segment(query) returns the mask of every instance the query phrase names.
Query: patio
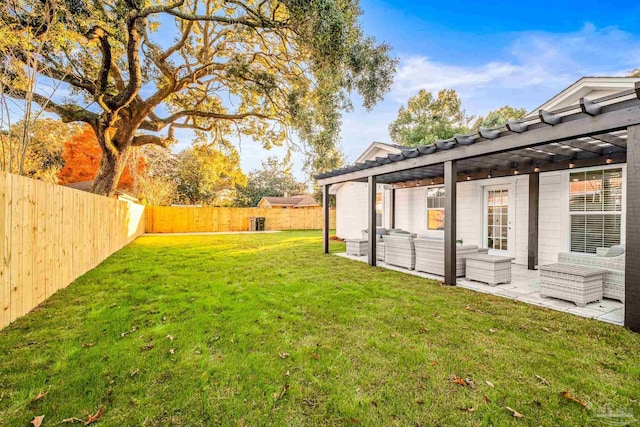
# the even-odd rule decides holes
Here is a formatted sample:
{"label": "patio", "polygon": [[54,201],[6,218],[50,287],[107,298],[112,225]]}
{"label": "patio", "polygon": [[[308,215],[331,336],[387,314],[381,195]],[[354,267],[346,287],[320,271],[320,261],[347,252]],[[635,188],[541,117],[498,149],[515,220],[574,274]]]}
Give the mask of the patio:
{"label": "patio", "polygon": [[[329,253],[329,193],[331,186],[346,183],[366,183],[367,260],[370,267],[378,264],[376,253],[377,203],[378,185],[382,185],[390,191],[389,229],[396,229],[396,192],[412,188],[439,185],[442,189],[442,239],[444,243],[444,277],[438,279],[448,285],[459,285],[537,304],[559,310],[620,324],[640,333],[640,265],[636,262],[640,257],[640,223],[636,213],[640,207],[640,175],[636,167],[640,162],[640,82],[636,82],[634,88],[595,99],[580,98],[576,104],[550,110],[540,109],[536,115],[491,128],[481,128],[477,133],[462,135],[423,146],[405,148],[399,153],[378,157],[317,175],[317,184],[323,187],[325,217],[322,252]],[[528,176],[523,200],[525,225],[521,231],[521,264],[527,264],[528,271],[517,267],[514,285],[482,288],[481,284],[460,282],[456,277],[456,244],[469,216],[460,215],[474,204],[459,205],[458,184],[482,180],[497,181],[515,176]],[[611,306],[607,303],[579,308],[568,302],[540,298],[536,285],[539,265],[557,265],[550,249],[557,253],[573,252],[596,254],[597,248],[623,245],[627,261],[624,267],[624,305]],[[600,217],[586,217],[596,211],[585,207],[582,211],[583,217],[567,215],[566,221],[575,221],[575,242],[549,245],[548,217],[540,216],[554,208],[540,181],[550,174],[565,173],[568,191],[570,170],[615,167],[627,167],[624,184],[627,197],[622,208],[622,196],[615,208],[602,208],[598,213]],[[595,224],[600,218],[618,222],[617,231],[602,222],[602,233],[587,225],[580,232],[579,224]],[[492,247],[486,235],[479,240],[477,234],[471,234],[475,245],[501,251],[504,246]],[[416,222],[406,221],[399,228],[417,235]],[[553,235],[568,230],[566,222],[553,229]],[[505,226],[500,233],[501,239],[509,238]],[[584,248],[579,245],[579,236],[584,237]],[[592,235],[600,237],[600,241],[590,241]],[[608,242],[608,233],[617,238]],[[567,195],[567,212],[571,211]],[[500,222],[506,217],[503,210]],[[608,216],[614,210],[616,217]],[[548,234],[540,235],[542,229]]]}
{"label": "patio", "polygon": [[[457,286],[483,293],[499,296],[558,311],[565,312],[587,318],[591,318],[618,325],[624,325],[624,303],[606,298],[598,302],[590,303],[583,307],[579,307],[571,302],[549,297],[540,297],[539,275],[538,271],[533,271],[522,265],[512,264],[512,283],[493,286],[463,278],[457,278]],[[413,270],[409,270],[386,264],[379,260],[376,266],[428,279],[443,281],[443,277],[429,274]],[[367,263],[367,256],[355,256],[344,253],[337,253],[338,256]]]}

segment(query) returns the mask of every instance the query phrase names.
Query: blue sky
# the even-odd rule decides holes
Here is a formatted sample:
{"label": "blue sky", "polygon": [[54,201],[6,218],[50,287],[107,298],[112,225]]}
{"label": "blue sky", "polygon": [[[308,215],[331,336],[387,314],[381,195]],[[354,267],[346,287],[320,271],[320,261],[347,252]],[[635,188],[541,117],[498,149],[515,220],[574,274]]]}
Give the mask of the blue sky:
{"label": "blue sky", "polygon": [[[360,0],[364,13],[360,20],[366,33],[390,44],[400,61],[394,86],[383,102],[370,112],[358,107],[360,101],[355,97],[356,110],[345,115],[342,133],[342,147],[348,162],[353,162],[372,141],[390,141],[387,130],[388,124],[396,117],[398,108],[421,89],[435,91],[445,88],[456,89],[463,100],[463,106],[469,114],[480,115],[507,104],[532,110],[581,77],[587,75],[624,75],[631,69],[640,67],[640,3],[628,1],[583,1],[523,2],[473,2],[457,0],[438,1]],[[242,142],[242,164],[245,171],[257,167],[267,155],[283,155],[280,150],[264,151],[254,142],[246,140]],[[294,157],[296,174],[302,178],[302,156]]]}

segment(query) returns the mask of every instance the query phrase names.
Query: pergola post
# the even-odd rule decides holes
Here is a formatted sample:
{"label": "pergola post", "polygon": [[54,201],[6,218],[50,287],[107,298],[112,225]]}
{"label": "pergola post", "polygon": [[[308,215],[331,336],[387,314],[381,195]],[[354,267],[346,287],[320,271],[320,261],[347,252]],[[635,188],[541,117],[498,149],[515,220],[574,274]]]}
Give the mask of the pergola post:
{"label": "pergola post", "polygon": [[323,252],[327,255],[329,252],[329,241],[330,219],[329,194],[330,185],[324,185],[323,188]]}
{"label": "pergola post", "polygon": [[444,162],[445,207],[444,232],[444,281],[445,285],[456,285],[456,215],[457,205],[456,201],[457,173],[457,165],[455,160]]}
{"label": "pergola post", "polygon": [[395,220],[396,200],[396,190],[394,187],[391,191],[391,198],[390,219],[390,228],[394,229],[395,227]]}
{"label": "pergola post", "polygon": [[640,209],[640,125],[628,126],[627,151],[627,164],[626,183],[627,187],[626,226],[626,234],[625,249],[626,253],[625,272],[625,311],[624,325],[633,331],[640,332],[640,261],[640,217],[638,213]]}
{"label": "pergola post", "polygon": [[528,270],[535,270],[537,266],[538,262],[539,210],[539,173],[534,173],[529,175],[528,219]]}
{"label": "pergola post", "polygon": [[371,266],[376,266],[376,206],[377,184],[376,176],[369,176],[368,179],[368,264]]}

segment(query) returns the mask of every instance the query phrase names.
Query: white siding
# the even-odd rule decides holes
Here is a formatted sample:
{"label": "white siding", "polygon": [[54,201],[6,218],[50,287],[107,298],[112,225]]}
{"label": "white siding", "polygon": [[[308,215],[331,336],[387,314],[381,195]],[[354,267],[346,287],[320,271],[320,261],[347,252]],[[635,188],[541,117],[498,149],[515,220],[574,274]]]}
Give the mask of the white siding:
{"label": "white siding", "polygon": [[549,264],[557,262],[557,254],[566,250],[566,225],[568,214],[568,200],[565,199],[563,188],[564,177],[567,176],[562,172],[540,173],[539,223],[539,240],[538,244],[539,256],[539,265]]}
{"label": "white siding", "polygon": [[338,238],[349,239],[361,238],[361,231],[367,228],[367,220],[368,216],[367,205],[367,183],[349,182],[342,185],[336,192],[336,234]]}
{"label": "white siding", "polygon": [[[458,183],[457,237],[466,243],[486,247],[484,240],[484,191],[487,186],[509,186],[511,197],[510,219],[512,228],[510,256],[514,256],[517,264],[527,265],[528,237],[528,176],[516,176],[487,180],[479,180]],[[569,171],[540,173],[539,225],[539,266],[557,262],[557,253],[569,251],[569,212],[568,207]],[[361,238],[361,230],[367,228],[367,185],[363,183],[346,183],[337,190],[337,236],[344,238]],[[426,196],[428,186],[396,190],[396,227],[424,236],[435,238],[443,238],[443,232],[427,230]],[[390,219],[388,214],[391,208],[390,191],[386,190],[384,194],[385,211],[383,221],[385,227],[390,229]]]}

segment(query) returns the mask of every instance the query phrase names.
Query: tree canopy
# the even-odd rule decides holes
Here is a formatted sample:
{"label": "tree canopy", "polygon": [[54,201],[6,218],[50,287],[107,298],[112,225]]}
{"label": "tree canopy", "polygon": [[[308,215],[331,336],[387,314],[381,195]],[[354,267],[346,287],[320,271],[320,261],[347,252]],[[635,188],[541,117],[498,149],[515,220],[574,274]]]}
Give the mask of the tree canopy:
{"label": "tree canopy", "polygon": [[468,132],[473,117],[468,117],[462,108],[462,103],[455,90],[440,90],[435,98],[432,93],[422,89],[417,95],[409,98],[407,106],[401,106],[398,113],[398,117],[389,126],[389,133],[394,142],[401,145],[410,146],[428,145],[439,139],[447,139],[452,137],[456,134]]}
{"label": "tree canopy", "polygon": [[481,127],[492,127],[504,124],[511,119],[520,119],[526,115],[526,109],[516,108],[507,105],[491,111],[485,116],[477,118],[466,114],[462,107],[462,102],[455,90],[448,89],[439,91],[436,97],[426,90],[422,90],[415,96],[409,98],[407,105],[400,107],[397,118],[389,126],[389,132],[392,139],[396,144],[413,147],[432,144],[435,140],[452,138],[456,134],[468,134],[476,131]]}
{"label": "tree canopy", "polygon": [[240,186],[237,190],[235,205],[241,207],[255,207],[262,198],[268,196],[300,195],[308,192],[308,186],[301,182],[297,181],[291,170],[291,165],[285,160],[280,161],[277,157],[270,157],[262,162],[262,168],[251,171],[248,175],[246,186]]}
{"label": "tree canopy", "polygon": [[226,205],[232,203],[236,186],[244,186],[248,182],[240,167],[240,158],[238,152],[232,147],[219,149],[199,144],[193,147],[185,149],[176,155],[176,168],[175,175],[177,201],[190,204]]}
{"label": "tree canopy", "polygon": [[526,116],[527,110],[522,108],[516,108],[506,105],[498,109],[491,111],[485,116],[477,119],[473,126],[473,130],[476,131],[480,129],[480,127],[493,127],[505,124],[509,120],[518,120]]}
{"label": "tree canopy", "polygon": [[58,120],[47,118],[41,118],[29,121],[21,120],[0,132],[0,170],[11,173],[23,175],[53,183],[57,182],[57,175],[64,164],[63,151],[63,144],[77,131],[76,126],[64,124]]}
{"label": "tree canopy", "polygon": [[[351,107],[350,92],[358,91],[365,107],[372,108],[390,87],[397,62],[389,56],[390,47],[365,36],[357,20],[361,12],[357,0],[178,0],[166,2],[151,0],[12,0],[0,4],[0,88],[10,97],[34,102],[46,111],[57,114],[64,122],[84,122],[91,126],[101,147],[102,157],[92,191],[108,195],[114,191],[132,148],[149,144],[167,146],[175,140],[175,129],[186,128],[204,132],[210,140],[219,142],[233,135],[250,137],[262,142],[265,147],[284,144],[295,133],[313,159],[309,164],[316,170],[334,167],[341,161],[336,149],[342,111]],[[67,96],[62,99],[48,96],[45,86],[61,87]]]}

